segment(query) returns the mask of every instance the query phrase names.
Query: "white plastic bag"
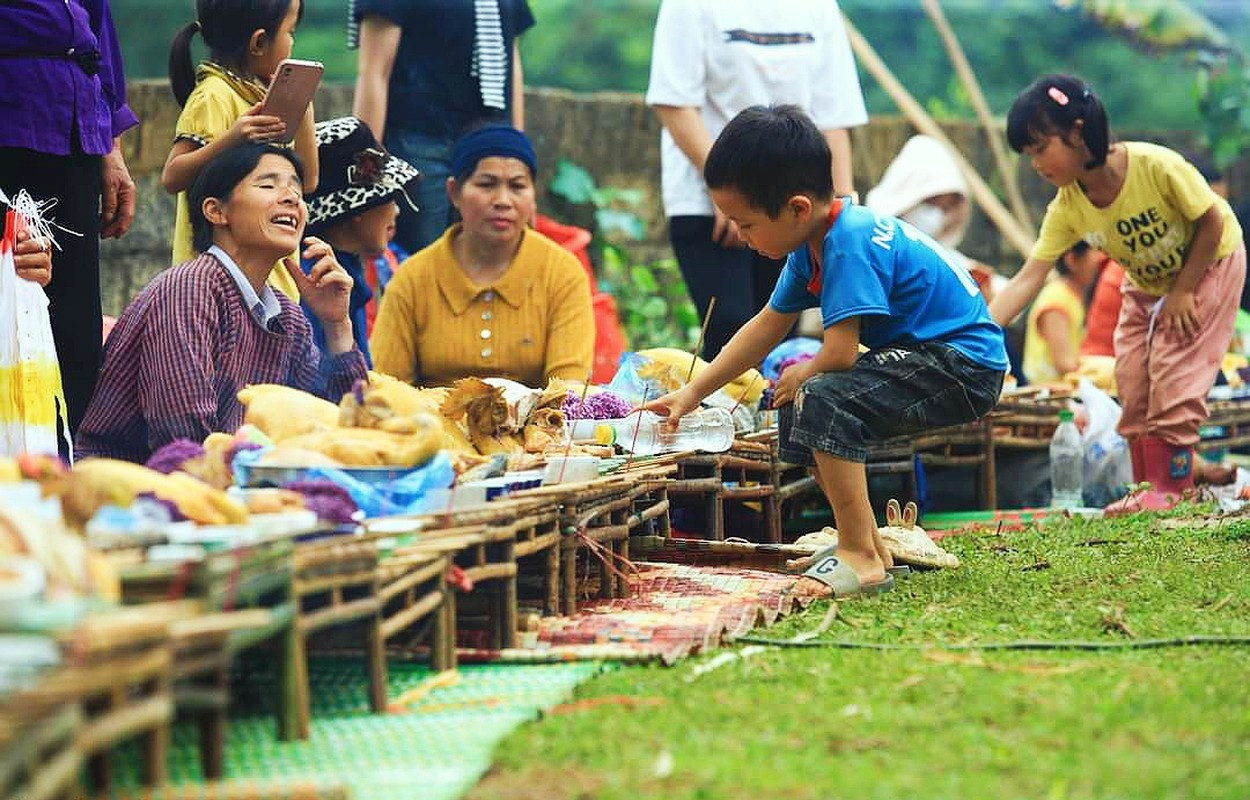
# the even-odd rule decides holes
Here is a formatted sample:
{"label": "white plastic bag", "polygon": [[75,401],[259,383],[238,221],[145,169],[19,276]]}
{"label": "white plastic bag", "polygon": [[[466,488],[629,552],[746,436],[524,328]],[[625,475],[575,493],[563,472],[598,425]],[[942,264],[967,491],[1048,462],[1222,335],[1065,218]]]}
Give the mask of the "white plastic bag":
{"label": "white plastic bag", "polygon": [[28,229],[40,237],[49,235],[45,222],[39,218],[39,206],[24,191],[11,201],[0,192],[0,202],[7,204],[3,238],[0,242],[0,455],[15,456],[24,452],[56,455],[58,419],[68,441],[68,424],[58,360],[51,329],[47,296],[39,285],[17,276],[14,253],[18,232]]}
{"label": "white plastic bag", "polygon": [[1086,409],[1088,422],[1082,434],[1083,457],[1083,493],[1085,506],[1104,507],[1124,494],[1125,486],[1133,481],[1131,459],[1127,442],[1116,430],[1122,412],[1117,402],[1086,378],[1081,378],[1076,393]]}

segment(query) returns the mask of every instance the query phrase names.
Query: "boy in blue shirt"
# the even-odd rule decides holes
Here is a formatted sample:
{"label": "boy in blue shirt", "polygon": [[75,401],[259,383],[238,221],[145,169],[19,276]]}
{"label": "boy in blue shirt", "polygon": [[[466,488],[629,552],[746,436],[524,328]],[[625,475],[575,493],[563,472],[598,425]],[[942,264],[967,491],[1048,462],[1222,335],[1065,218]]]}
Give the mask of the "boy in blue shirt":
{"label": "boy in blue shirt", "polygon": [[780,455],[785,461],[813,466],[839,526],[839,548],[818,554],[793,591],[811,597],[843,597],[892,589],[891,560],[879,536],[869,498],[864,464],[870,443],[975,420],[995,406],[1008,365],[1002,331],[992,320],[973,278],[938,245],[906,222],[876,214],[832,193],[830,149],[811,119],[795,106],[751,107],[734,118],[721,133],[705,161],[704,177],[716,206],[737,225],[749,246],[766,256],[788,258],[767,307],[741,328],[706,369],[685,387],[645,405],[674,421],[697,407],[700,400],[760,360],[787,335],[801,310],[819,306],[825,327],[822,347],[812,360],[793,365],[780,376],[773,397],[779,412]]}

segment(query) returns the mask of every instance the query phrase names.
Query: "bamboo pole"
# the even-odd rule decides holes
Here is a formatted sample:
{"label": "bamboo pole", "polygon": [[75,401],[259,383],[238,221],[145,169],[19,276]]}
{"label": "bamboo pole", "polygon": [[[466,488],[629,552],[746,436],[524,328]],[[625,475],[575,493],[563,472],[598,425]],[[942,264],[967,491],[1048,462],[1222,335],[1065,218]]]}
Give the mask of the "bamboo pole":
{"label": "bamboo pole", "polygon": [[975,74],[970,65],[963,49],[941,8],[939,0],[921,0],[922,5],[941,37],[953,66],[969,96],[971,103],[984,130],[996,165],[1002,177],[1008,202],[1015,217],[1026,232],[1033,234],[1031,216],[1020,190],[1015,170],[1010,162],[1004,143]]}
{"label": "bamboo pole", "polygon": [[868,42],[844,14],[845,25],[851,45],[859,61],[890,96],[908,118],[920,131],[937,139],[948,146],[968,181],[971,195],[1010,244],[1024,257],[1031,252],[1033,239],[1005,207],[972,166],[954,146],[945,133],[902,85]]}

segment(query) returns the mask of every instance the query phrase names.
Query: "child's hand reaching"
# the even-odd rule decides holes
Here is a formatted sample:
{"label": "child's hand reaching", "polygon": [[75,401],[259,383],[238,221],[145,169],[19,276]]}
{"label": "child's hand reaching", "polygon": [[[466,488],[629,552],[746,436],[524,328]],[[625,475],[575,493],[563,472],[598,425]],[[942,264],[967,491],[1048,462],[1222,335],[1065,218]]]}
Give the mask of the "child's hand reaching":
{"label": "child's hand reaching", "polygon": [[699,406],[700,398],[689,390],[687,386],[648,402],[642,405],[639,410],[650,411],[666,419],[666,427],[671,431],[675,431],[679,420],[688,413],[694,410]]}
{"label": "child's hand reaching", "polygon": [[45,287],[50,281],[52,265],[50,242],[32,237],[28,231],[23,230],[17,234],[17,241],[14,252],[17,276]]}
{"label": "child's hand reaching", "polygon": [[235,122],[226,135],[232,144],[241,144],[247,142],[264,143],[274,141],[285,132],[286,125],[279,117],[260,113],[264,104],[258,102]]}
{"label": "child's hand reaching", "polygon": [[814,365],[814,360],[810,359],[789,366],[781,374],[774,388],[773,401],[773,409],[793,402],[798,389],[804,382],[815,374]]}

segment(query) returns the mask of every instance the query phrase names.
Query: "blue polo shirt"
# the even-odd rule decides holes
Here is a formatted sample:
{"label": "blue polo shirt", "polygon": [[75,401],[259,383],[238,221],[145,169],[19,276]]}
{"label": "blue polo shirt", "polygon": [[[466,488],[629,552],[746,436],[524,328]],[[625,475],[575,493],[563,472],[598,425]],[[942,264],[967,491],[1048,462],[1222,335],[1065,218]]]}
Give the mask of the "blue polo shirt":
{"label": "blue polo shirt", "polygon": [[806,245],[790,253],[768,304],[777,312],[792,313],[819,306],[825,328],[851,317],[860,317],[860,342],[871,350],[892,345],[905,346],[935,341],[947,344],[981,366],[1006,371],[1009,367],[1002,330],[991,318],[976,283],[966,269],[933,240],[905,222],[891,217],[878,216],[866,208],[847,203],[824,238],[821,270],[815,277]]}

